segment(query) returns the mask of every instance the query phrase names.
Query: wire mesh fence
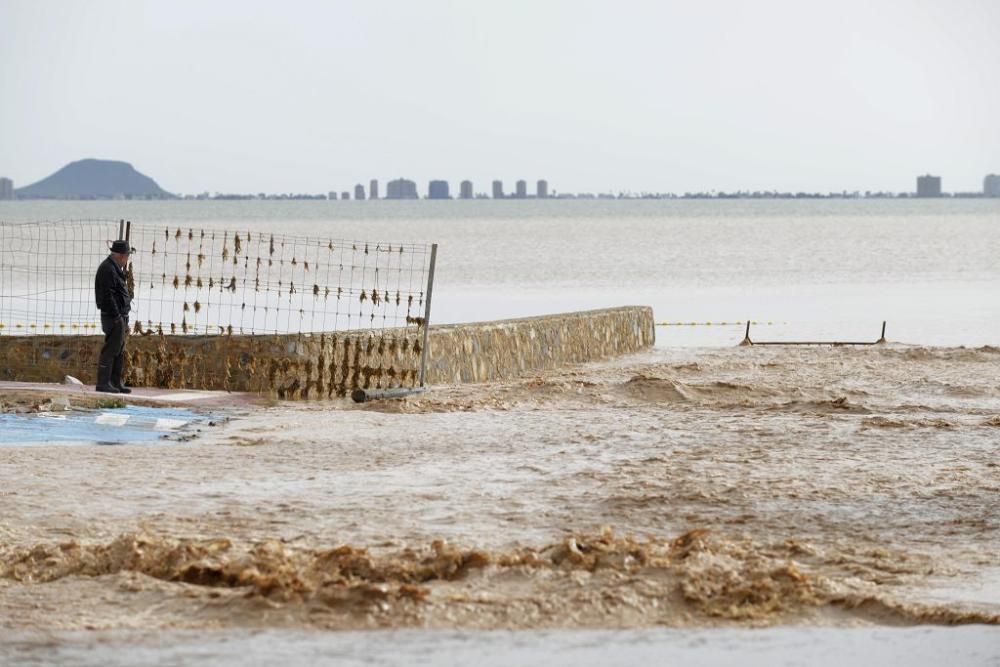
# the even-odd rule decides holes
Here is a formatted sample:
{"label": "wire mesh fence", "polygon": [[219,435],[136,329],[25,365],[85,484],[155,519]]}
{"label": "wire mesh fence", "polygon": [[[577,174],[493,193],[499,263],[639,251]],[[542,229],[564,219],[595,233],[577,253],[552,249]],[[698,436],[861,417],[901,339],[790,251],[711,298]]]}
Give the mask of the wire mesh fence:
{"label": "wire mesh fence", "polygon": [[431,245],[303,237],[246,231],[238,232],[132,224],[128,240],[135,249],[130,262],[137,312],[132,319],[137,333],[259,334],[320,333],[354,330],[385,330],[419,326],[423,323],[426,290],[429,276]]}
{"label": "wire mesh fence", "polygon": [[[205,334],[290,334],[419,327],[423,322],[432,246],[428,244],[377,242],[236,231],[130,224],[126,231],[133,249],[128,268],[129,284],[133,292],[132,324],[136,333]],[[94,305],[94,276],[97,266],[108,254],[111,240],[118,238],[120,222],[107,219],[32,223],[0,223],[0,334],[69,334],[99,330],[99,314]]]}
{"label": "wire mesh fence", "polygon": [[[416,352],[422,369],[436,245],[373,241],[149,224],[134,224],[111,220],[74,220],[52,222],[0,223],[0,336],[20,336],[101,334],[100,317],[95,305],[94,278],[98,264],[108,255],[111,241],[123,236],[133,248],[125,274],[133,296],[130,329],[133,336],[248,336],[302,334],[325,335],[344,333],[369,336],[372,349]],[[400,371],[413,378],[415,368]]]}
{"label": "wire mesh fence", "polygon": [[58,223],[0,223],[0,335],[67,334],[100,333],[100,323],[94,296],[94,274],[98,265],[108,253],[108,239],[116,238],[118,225],[109,221],[69,221]]}

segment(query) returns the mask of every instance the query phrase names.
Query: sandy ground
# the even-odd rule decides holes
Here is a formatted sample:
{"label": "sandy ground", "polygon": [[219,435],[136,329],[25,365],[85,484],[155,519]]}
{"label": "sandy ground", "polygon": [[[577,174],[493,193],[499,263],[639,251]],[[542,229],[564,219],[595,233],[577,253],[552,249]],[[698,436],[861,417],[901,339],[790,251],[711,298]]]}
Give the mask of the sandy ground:
{"label": "sandy ground", "polygon": [[502,384],[437,388],[422,397],[381,404],[319,403],[259,407],[190,441],[164,446],[0,448],[0,627],[6,632],[155,629],[573,628],[1000,623],[1000,348],[871,348],[665,350]]}

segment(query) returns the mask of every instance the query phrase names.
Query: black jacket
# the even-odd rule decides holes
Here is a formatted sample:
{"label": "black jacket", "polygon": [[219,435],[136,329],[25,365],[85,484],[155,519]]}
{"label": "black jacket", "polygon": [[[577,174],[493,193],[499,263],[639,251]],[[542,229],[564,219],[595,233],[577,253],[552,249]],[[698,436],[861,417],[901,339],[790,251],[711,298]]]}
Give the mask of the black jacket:
{"label": "black jacket", "polygon": [[130,310],[131,297],[127,287],[124,272],[110,255],[98,267],[95,279],[95,295],[97,308],[105,315],[116,317],[128,317]]}

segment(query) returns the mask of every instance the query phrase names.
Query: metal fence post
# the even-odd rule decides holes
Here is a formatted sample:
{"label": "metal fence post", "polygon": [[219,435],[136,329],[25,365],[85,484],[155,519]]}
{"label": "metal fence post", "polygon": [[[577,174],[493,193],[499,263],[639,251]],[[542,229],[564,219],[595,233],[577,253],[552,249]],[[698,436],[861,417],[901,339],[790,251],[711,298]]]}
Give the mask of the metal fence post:
{"label": "metal fence post", "polygon": [[738,345],[743,346],[751,346],[754,344],[750,338],[750,330],[751,322],[749,319],[746,323],[746,328],[744,340]]}
{"label": "metal fence post", "polygon": [[425,305],[424,328],[420,367],[419,378],[419,386],[424,387],[425,383],[428,352],[431,305],[437,250],[437,243],[431,245],[431,249]]}

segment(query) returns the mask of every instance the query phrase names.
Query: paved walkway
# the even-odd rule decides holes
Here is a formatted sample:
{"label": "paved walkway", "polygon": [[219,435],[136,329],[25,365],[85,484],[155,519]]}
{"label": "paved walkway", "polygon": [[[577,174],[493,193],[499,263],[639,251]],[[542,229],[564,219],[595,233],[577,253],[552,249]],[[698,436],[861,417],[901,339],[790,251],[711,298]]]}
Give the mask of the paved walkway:
{"label": "paved walkway", "polygon": [[0,394],[30,392],[51,395],[85,395],[89,397],[120,398],[127,403],[156,404],[183,404],[195,407],[245,407],[270,402],[270,397],[251,393],[193,390],[176,390],[140,387],[133,388],[132,393],[127,395],[96,393],[93,386],[86,385],[0,381]]}

